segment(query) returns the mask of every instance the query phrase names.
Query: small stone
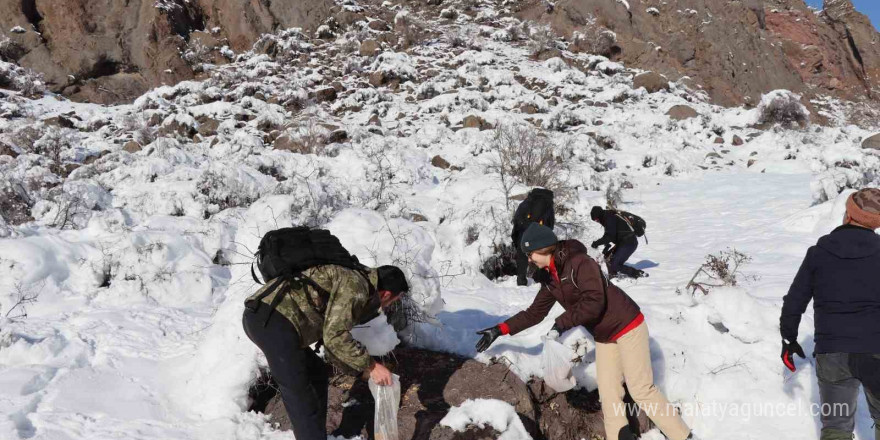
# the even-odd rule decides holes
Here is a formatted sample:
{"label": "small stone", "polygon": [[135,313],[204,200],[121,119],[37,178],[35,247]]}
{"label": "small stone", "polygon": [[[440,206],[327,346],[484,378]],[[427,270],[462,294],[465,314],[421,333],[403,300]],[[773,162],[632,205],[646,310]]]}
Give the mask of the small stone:
{"label": "small stone", "polygon": [[386,80],[385,76],[383,72],[373,72],[369,78],[369,83],[374,87],[379,87],[384,84]]}
{"label": "small stone", "polygon": [[368,125],[377,126],[382,126],[381,121],[378,115],[379,114],[373,114],[370,118],[368,122]]}
{"label": "small stone", "polygon": [[713,142],[716,144],[722,144],[724,143],[724,139],[721,137],[716,137],[715,141]]}
{"label": "small stone", "polygon": [[732,145],[735,146],[740,146],[744,144],[744,141],[738,135],[734,135],[732,139]]}
{"label": "small stone", "polygon": [[327,144],[339,143],[347,141],[349,137],[347,131],[343,129],[338,129],[333,131],[327,136],[326,143]]}
{"label": "small stone", "polygon": [[56,116],[50,118],[44,119],[42,122],[46,125],[54,126],[63,128],[67,128],[71,129],[76,127],[73,121],[64,116]]}
{"label": "small stone", "polygon": [[19,153],[15,151],[12,147],[4,143],[0,142],[0,156],[5,155],[12,156],[10,157],[14,158],[18,157]]}
{"label": "small stone", "polygon": [[719,159],[723,157],[719,154],[715,152],[711,152],[706,155],[707,160],[708,159]]}
{"label": "small stone", "polygon": [[482,131],[482,130],[491,129],[491,125],[486,122],[483,118],[475,115],[469,115],[464,118],[463,123],[463,128],[477,128]]}
{"label": "small stone", "polygon": [[534,114],[539,112],[538,108],[535,104],[531,103],[525,103],[520,107],[520,111],[525,114]]}
{"label": "small stone", "polygon": [[217,120],[207,116],[203,116],[196,120],[199,122],[198,131],[199,134],[204,137],[213,136],[217,134],[217,129],[219,128],[220,122]]}
{"label": "small stone", "polygon": [[755,159],[749,159],[747,163],[747,167],[751,167],[758,161]]}

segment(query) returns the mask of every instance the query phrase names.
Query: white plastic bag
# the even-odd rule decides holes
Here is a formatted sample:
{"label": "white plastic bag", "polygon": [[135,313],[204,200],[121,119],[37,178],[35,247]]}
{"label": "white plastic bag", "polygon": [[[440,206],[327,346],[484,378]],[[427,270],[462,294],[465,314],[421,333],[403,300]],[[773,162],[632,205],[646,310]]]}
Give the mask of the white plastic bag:
{"label": "white plastic bag", "polygon": [[542,365],[545,383],[557,392],[565,392],[573,388],[576,384],[576,380],[572,375],[572,365],[571,360],[573,356],[573,351],[568,347],[560,343],[553,339],[545,338],[544,340],[542,354]]}
{"label": "white plastic bag", "polygon": [[374,419],[375,440],[398,440],[398,424],[397,417],[400,400],[401,387],[398,375],[392,375],[392,385],[388,386],[379,386],[371,378],[369,381],[369,388],[374,398],[375,404],[375,421]]}

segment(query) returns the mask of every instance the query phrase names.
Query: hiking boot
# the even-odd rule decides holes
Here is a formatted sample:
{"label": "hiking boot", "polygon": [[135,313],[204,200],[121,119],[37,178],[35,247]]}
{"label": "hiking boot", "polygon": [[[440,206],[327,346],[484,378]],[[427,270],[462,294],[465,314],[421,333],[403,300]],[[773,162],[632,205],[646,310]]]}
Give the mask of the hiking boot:
{"label": "hiking boot", "polygon": [[525,278],[519,278],[518,276],[517,281],[517,286],[527,286],[528,284],[527,279]]}

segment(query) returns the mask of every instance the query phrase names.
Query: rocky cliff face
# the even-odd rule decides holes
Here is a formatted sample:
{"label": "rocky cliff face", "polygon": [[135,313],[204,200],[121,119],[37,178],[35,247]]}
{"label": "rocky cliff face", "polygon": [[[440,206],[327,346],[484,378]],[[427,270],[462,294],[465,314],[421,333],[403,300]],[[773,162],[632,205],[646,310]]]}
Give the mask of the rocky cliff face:
{"label": "rocky cliff face", "polygon": [[558,33],[570,38],[577,32],[596,35],[597,29],[608,29],[616,35],[616,44],[609,45],[606,55],[623,61],[631,66],[657,71],[675,79],[687,76],[693,79],[695,86],[702,86],[717,103],[733,105],[756,100],[763,92],[783,88],[810,95],[829,94],[847,99],[874,98],[880,76],[880,36],[867,17],[857,12],[849,0],[827,0],[823,12],[808,9],[803,0],[683,0],[672,2],[649,0],[560,0],[551,5],[543,0],[522,3],[516,12],[519,17],[548,23]]}
{"label": "rocky cliff face", "polygon": [[197,41],[209,48],[227,45],[234,51],[247,50],[262,35],[278,28],[297,27],[313,30],[328,16],[332,0],[307,0],[267,2],[256,0],[5,0],[0,3],[0,31],[10,39],[2,56],[21,65],[43,73],[50,88],[76,99],[98,102],[119,102],[133,99],[152,87],[163,84],[171,84],[194,77],[192,65],[182,56]]}

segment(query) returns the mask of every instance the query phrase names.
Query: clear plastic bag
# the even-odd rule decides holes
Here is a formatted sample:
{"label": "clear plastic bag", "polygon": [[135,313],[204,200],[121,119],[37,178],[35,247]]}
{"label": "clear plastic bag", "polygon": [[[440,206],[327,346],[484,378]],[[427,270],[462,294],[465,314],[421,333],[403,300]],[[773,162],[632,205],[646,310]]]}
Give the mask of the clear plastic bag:
{"label": "clear plastic bag", "polygon": [[374,398],[375,404],[375,440],[398,440],[398,423],[397,418],[400,399],[401,386],[398,375],[392,375],[392,385],[388,386],[378,386],[371,378],[369,382],[369,388]]}
{"label": "clear plastic bag", "polygon": [[545,383],[557,392],[565,392],[573,388],[576,384],[576,380],[572,374],[572,363],[573,351],[568,347],[560,343],[553,339],[545,339],[543,344],[542,357],[541,361],[544,374]]}

